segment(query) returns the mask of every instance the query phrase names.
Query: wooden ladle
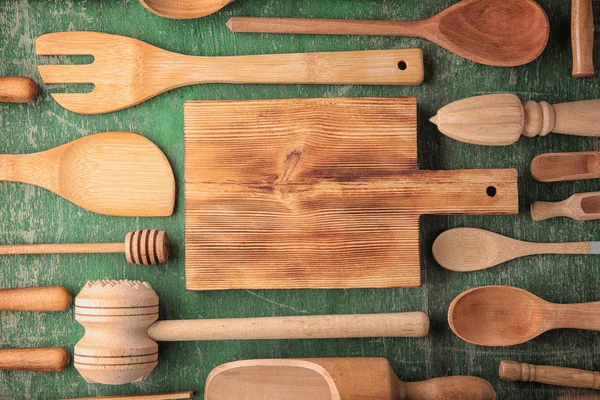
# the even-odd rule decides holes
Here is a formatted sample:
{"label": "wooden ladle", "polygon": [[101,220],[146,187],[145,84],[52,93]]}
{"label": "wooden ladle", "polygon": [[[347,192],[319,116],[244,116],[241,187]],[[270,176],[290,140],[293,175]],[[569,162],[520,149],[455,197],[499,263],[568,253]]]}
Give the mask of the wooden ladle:
{"label": "wooden ladle", "polygon": [[420,21],[375,21],[299,19],[254,18],[232,17],[226,25],[234,32],[256,32],[302,34],[366,35],[385,36],[408,36],[419,37],[429,40],[461,57],[483,64],[495,66],[519,66],[535,60],[545,49],[549,36],[549,21],[545,12],[537,2],[530,0],[463,0],[431,18]]}
{"label": "wooden ladle", "polygon": [[548,302],[523,289],[506,286],[487,286],[469,290],[456,297],[449,307],[448,316],[448,322],[453,332],[462,339],[468,342],[484,346],[506,346],[517,345],[528,341],[549,330],[569,328],[600,331],[600,302],[572,304],[557,304]]}
{"label": "wooden ladle", "polygon": [[140,0],[140,2],[146,9],[155,14],[162,17],[174,19],[189,19],[200,18],[214,13],[236,0]]}

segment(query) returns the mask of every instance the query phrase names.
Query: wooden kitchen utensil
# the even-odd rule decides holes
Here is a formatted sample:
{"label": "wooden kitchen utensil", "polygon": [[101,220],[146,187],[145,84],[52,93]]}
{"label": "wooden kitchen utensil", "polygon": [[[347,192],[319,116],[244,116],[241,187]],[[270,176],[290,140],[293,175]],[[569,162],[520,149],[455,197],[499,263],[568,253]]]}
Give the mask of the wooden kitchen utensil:
{"label": "wooden kitchen utensil", "polygon": [[333,99],[329,98],[253,101],[217,101],[187,102],[185,108],[186,285],[189,290],[323,288],[392,287],[413,287],[421,284],[419,237],[419,217],[424,214],[514,214],[518,211],[516,170],[420,171],[417,160],[416,103],[415,98],[391,98]]}
{"label": "wooden kitchen utensil", "polygon": [[531,173],[534,178],[541,182],[553,182],[592,179],[600,178],[600,152],[594,151],[586,152],[556,153],[549,153],[538,155],[532,161],[530,168]]}
{"label": "wooden kitchen utensil", "polygon": [[15,76],[11,77],[0,77],[0,102],[17,103],[26,103],[35,100],[38,94],[38,86],[33,80],[27,77]]}
{"label": "wooden kitchen utensil", "polygon": [[79,398],[63,399],[66,400],[87,400],[100,399],[123,400],[163,400],[186,399],[193,398],[194,394],[193,392],[177,392],[179,393],[174,393],[151,395],[142,395],[120,396],[109,396],[95,397]]}
{"label": "wooden kitchen utensil", "polygon": [[148,283],[136,281],[89,281],[75,299],[75,319],[86,328],[85,335],[75,346],[74,364],[86,381],[108,384],[121,384],[143,380],[158,363],[158,341],[281,339],[305,339],[404,336],[415,337],[428,335],[429,319],[427,314],[420,312],[381,314],[337,315],[232,319],[163,321],[155,322],[158,318],[158,296]]}
{"label": "wooden kitchen utensil", "polygon": [[175,183],[171,166],[162,151],[148,139],[138,134],[119,132],[106,132],[87,136],[53,149],[34,154],[12,155],[0,155],[0,180],[33,184],[51,191],[90,211],[106,215],[147,217],[170,216],[173,211],[175,199]]}
{"label": "wooden kitchen utensil", "polygon": [[351,20],[255,18],[233,17],[226,24],[234,32],[255,32],[305,34],[350,35],[403,36],[420,37],[431,41],[457,55],[482,64],[507,67],[526,64],[536,59],[545,49],[549,36],[549,23],[547,15],[537,2],[530,0],[464,0],[457,3],[433,17],[420,21],[361,21]]}
{"label": "wooden kitchen utensil", "polygon": [[456,297],[450,305],[448,313],[448,320],[451,328],[456,335],[467,342],[484,346],[509,346],[524,343],[550,330],[568,328],[573,329],[600,330],[600,302],[572,304],[557,304],[548,302],[522,289],[506,286],[487,286],[469,290]]}
{"label": "wooden kitchen utensil", "polygon": [[566,200],[558,202],[547,202],[537,201],[532,204],[531,209],[531,214],[534,221],[540,221],[557,217],[568,217],[580,221],[600,219],[600,192],[585,193],[575,194]]}
{"label": "wooden kitchen utensil", "polygon": [[147,9],[158,16],[174,19],[191,19],[200,18],[215,13],[235,0],[149,0],[140,0],[141,4]]}
{"label": "wooden kitchen utensil", "polygon": [[600,373],[577,369],[553,366],[527,364],[514,361],[505,360],[500,363],[499,370],[500,379],[510,381],[535,382],[559,386],[581,388],[600,389]]}
{"label": "wooden kitchen utensil", "polygon": [[226,363],[215,368],[208,376],[205,388],[205,400],[308,400],[357,400],[366,399],[389,400],[496,400],[496,394],[490,383],[480,378],[469,376],[457,376],[437,378],[420,382],[403,382],[398,379],[388,361],[383,358],[324,358],[318,359],[249,360]]}
{"label": "wooden kitchen utensil", "polygon": [[600,242],[543,243],[526,242],[514,239],[492,232],[475,228],[455,228],[447,230],[438,236],[434,242],[432,250],[434,257],[438,264],[447,269],[458,272],[467,272],[481,270],[492,267],[510,260],[526,256],[544,254],[600,254]]}
{"label": "wooden kitchen utensil", "polygon": [[211,83],[320,84],[416,85],[423,81],[423,58],[421,49],[316,53],[259,55],[227,57],[195,57],[169,52],[132,38],[95,32],[64,32],[41,35],[36,42],[37,55],[92,55],[96,59],[90,65],[40,65],[39,70],[44,83],[91,83],[95,85],[94,91],[87,93],[56,93],[52,95],[59,104],[71,111],[83,114],[98,114],[115,111],[136,105],[171,89],[192,84]]}
{"label": "wooden kitchen utensil", "polygon": [[37,372],[59,372],[65,370],[69,364],[70,356],[68,352],[61,348],[56,347],[54,348],[38,348],[16,349],[0,349],[0,370],[15,370]]}
{"label": "wooden kitchen utensil", "polygon": [[594,36],[595,30],[593,12],[592,0],[572,0],[571,19],[571,36],[572,48],[573,66],[572,75],[575,77],[588,77],[594,75],[594,62],[593,58]]}
{"label": "wooden kitchen utensil", "polygon": [[501,146],[510,145],[518,141],[521,135],[529,137],[546,136],[551,132],[577,136],[600,136],[600,100],[593,100],[581,101],[552,105],[546,102],[539,102],[530,101],[523,104],[517,95],[505,93],[479,96],[464,99],[453,102],[440,109],[436,115],[430,121],[435,124],[442,133],[454,139],[467,143],[491,146]]}
{"label": "wooden kitchen utensil", "polygon": [[65,287],[33,287],[29,288],[5,289],[0,289],[0,311],[21,311],[42,312],[63,311],[69,308],[72,302],[72,297],[70,292]]}
{"label": "wooden kitchen utensil", "polygon": [[127,261],[132,264],[145,265],[154,265],[168,261],[169,255],[169,247],[168,236],[166,232],[153,229],[147,229],[128,233],[124,243],[102,243],[80,244],[35,244],[13,245],[0,245],[0,255],[35,254],[74,254],[97,253],[125,253]]}

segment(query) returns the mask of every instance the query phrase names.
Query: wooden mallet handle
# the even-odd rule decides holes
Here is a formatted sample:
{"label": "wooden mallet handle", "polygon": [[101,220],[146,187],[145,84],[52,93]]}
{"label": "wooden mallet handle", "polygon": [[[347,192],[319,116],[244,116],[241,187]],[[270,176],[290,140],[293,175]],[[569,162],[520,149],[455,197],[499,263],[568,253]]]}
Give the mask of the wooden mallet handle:
{"label": "wooden mallet handle", "polygon": [[68,352],[61,348],[32,348],[30,349],[6,349],[0,350],[0,370],[17,370],[37,372],[59,372],[64,370],[68,365],[70,360],[70,356]]}
{"label": "wooden mallet handle", "polygon": [[69,308],[72,302],[72,295],[65,287],[34,287],[30,288],[6,289],[0,289],[0,311],[35,311],[39,312],[56,311],[63,311]]}
{"label": "wooden mallet handle", "polygon": [[530,382],[534,382],[567,387],[583,388],[600,389],[600,373],[589,371],[570,368],[551,366],[535,365],[506,360],[501,362],[499,369],[499,375],[502,380]]}
{"label": "wooden mallet handle", "polygon": [[592,0],[572,0],[571,29],[572,52],[573,58],[573,69],[572,73],[574,77],[588,77],[594,75],[593,49],[594,45],[594,35],[595,31],[592,4]]}
{"label": "wooden mallet handle", "polygon": [[0,102],[17,103],[25,103],[33,101],[38,96],[38,86],[31,78],[17,76],[15,77],[0,77]]}

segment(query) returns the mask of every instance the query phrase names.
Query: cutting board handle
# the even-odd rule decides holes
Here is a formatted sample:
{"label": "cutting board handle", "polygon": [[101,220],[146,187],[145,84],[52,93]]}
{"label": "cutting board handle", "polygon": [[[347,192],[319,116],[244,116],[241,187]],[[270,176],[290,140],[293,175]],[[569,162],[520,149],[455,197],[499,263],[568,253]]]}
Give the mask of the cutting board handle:
{"label": "cutting board handle", "polygon": [[68,365],[70,360],[70,356],[68,352],[61,348],[32,348],[30,349],[6,349],[0,350],[0,370],[17,370],[37,372],[59,372],[64,370]]}
{"label": "cutting board handle", "polygon": [[72,302],[72,295],[65,287],[35,287],[31,288],[5,289],[0,290],[0,311],[36,311],[40,312],[51,311],[63,311],[69,308]]}

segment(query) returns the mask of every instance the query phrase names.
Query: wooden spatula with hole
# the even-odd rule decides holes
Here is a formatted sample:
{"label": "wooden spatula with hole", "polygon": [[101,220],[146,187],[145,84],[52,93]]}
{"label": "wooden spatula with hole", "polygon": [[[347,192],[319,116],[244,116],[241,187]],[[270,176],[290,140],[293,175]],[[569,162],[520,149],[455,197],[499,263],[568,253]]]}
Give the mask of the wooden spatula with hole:
{"label": "wooden spatula with hole", "polygon": [[388,361],[383,358],[325,358],[321,359],[303,359],[247,360],[224,364],[214,369],[207,378],[205,390],[205,400],[362,400],[370,399],[385,400],[492,400],[496,399],[495,391],[488,382],[480,378],[469,376],[457,376],[437,378],[426,381],[406,383],[398,379]]}
{"label": "wooden spatula with hole", "polygon": [[33,154],[11,155],[0,155],[0,180],[33,184],[51,191],[90,211],[113,216],[150,217],[168,216],[172,214],[175,200],[175,181],[169,161],[158,147],[148,139],[138,134],[121,132],[106,132],[87,136],[53,149]]}

